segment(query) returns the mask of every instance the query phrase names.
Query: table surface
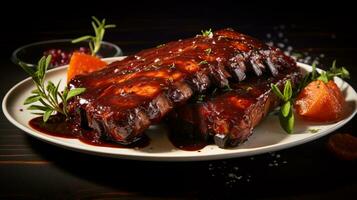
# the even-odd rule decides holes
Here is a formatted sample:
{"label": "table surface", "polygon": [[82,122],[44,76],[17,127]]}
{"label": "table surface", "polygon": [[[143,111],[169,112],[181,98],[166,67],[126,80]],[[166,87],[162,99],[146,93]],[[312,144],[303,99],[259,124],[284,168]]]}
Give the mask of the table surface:
{"label": "table surface", "polygon": [[[1,112],[0,119],[0,199],[113,199],[117,198],[132,199],[198,199],[219,199],[235,197],[274,199],[352,199],[357,193],[356,161],[346,161],[336,158],[326,147],[329,136],[295,147],[277,152],[250,157],[215,161],[170,163],[164,162],[143,162],[99,157],[75,152],[56,147],[31,137],[11,124]],[[222,12],[215,17],[210,14],[216,10],[211,7],[202,9],[202,15],[195,15],[191,8],[182,14],[179,8],[160,13],[155,9],[151,9],[157,14],[142,13],[144,8],[131,15],[127,12],[115,15],[115,9],[106,14],[108,20],[117,24],[118,28],[107,32],[106,39],[120,46],[126,55],[134,53],[141,49],[156,46],[164,42],[192,36],[199,33],[201,29],[231,27],[266,41],[272,41],[283,49],[288,50],[292,47],[294,52],[302,54],[304,61],[310,63],[316,59],[322,68],[328,68],[333,60],[337,59],[338,64],[348,67],[352,76],[348,81],[355,89],[357,85],[356,77],[357,63],[355,58],[357,53],[356,43],[353,39],[357,32],[345,25],[353,21],[349,14],[343,14],[337,18],[328,16],[326,11],[324,17],[309,11],[302,16],[297,14],[286,17],[286,12],[266,17],[262,14],[247,16],[247,12]],[[91,32],[88,15],[75,17],[73,14],[67,17],[55,17],[45,21],[39,16],[31,16],[29,20],[13,18],[9,30],[5,31],[0,43],[2,46],[0,64],[5,73],[0,73],[1,99],[12,86],[27,76],[19,67],[11,63],[10,54],[17,46],[36,41],[60,38],[71,38]],[[333,133],[349,133],[356,136],[355,127],[356,117],[350,123]],[[303,17],[310,17],[307,22]]]}

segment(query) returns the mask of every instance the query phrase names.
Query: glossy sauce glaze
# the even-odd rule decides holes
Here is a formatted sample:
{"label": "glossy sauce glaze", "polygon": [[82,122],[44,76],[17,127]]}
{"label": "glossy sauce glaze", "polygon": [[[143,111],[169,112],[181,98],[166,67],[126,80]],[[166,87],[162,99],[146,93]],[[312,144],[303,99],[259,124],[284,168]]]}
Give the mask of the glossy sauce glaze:
{"label": "glossy sauce glaze", "polygon": [[211,143],[207,143],[207,141],[201,140],[196,141],[192,140],[183,139],[179,137],[175,137],[175,135],[171,134],[170,133],[169,138],[170,140],[173,145],[178,149],[186,151],[199,151]]}
{"label": "glossy sauce glaze", "polygon": [[170,121],[171,129],[174,130],[174,134],[180,135],[180,137],[187,137],[201,139],[206,139],[213,138],[215,144],[222,148],[226,148],[235,147],[247,140],[252,133],[254,127],[259,124],[262,119],[273,109],[279,104],[279,99],[271,92],[271,84],[277,84],[279,88],[285,84],[286,80],[291,80],[292,84],[296,85],[300,78],[300,73],[298,68],[293,68],[282,71],[275,77],[267,75],[259,77],[252,77],[239,83],[231,84],[230,90],[214,90],[203,97],[203,99],[186,104],[175,110],[171,115]]}
{"label": "glossy sauce glaze", "polygon": [[[210,89],[229,87],[229,82],[239,82],[244,80],[249,73],[260,76],[269,70],[273,76],[277,75],[279,69],[297,65],[292,59],[284,55],[280,50],[269,46],[253,38],[230,29],[226,29],[205,35],[199,35],[193,38],[168,43],[152,49],[144,50],[123,60],[112,63],[100,70],[84,75],[75,76],[68,84],[69,89],[82,87],[87,88],[85,92],[71,99],[68,103],[67,108],[73,125],[71,129],[77,133],[73,134],[78,138],[87,141],[91,141],[95,144],[100,143],[102,139],[126,145],[141,141],[145,131],[151,125],[159,122],[174,109],[186,103],[193,95],[204,94]],[[192,143],[191,139],[186,140],[180,137],[172,140],[175,146],[190,149],[201,148],[200,142]],[[82,130],[82,128],[90,127],[92,131]],[[57,129],[49,128],[45,125],[52,132]],[[64,124],[63,129],[69,129]]]}
{"label": "glossy sauce glaze", "polygon": [[87,130],[79,127],[67,120],[64,116],[60,115],[52,115],[46,123],[44,122],[42,117],[36,117],[29,121],[29,124],[32,128],[45,134],[57,137],[67,138],[78,139],[82,142],[90,145],[107,147],[120,148],[142,148],[147,147],[150,143],[149,137],[145,136],[138,141],[132,144],[128,145],[123,145],[119,144],[99,138],[97,133],[92,130]]}
{"label": "glossy sauce glaze", "polygon": [[[30,120],[29,124],[32,128],[45,134],[57,137],[67,138],[72,139],[78,139],[82,142],[90,145],[107,147],[116,148],[144,148],[150,145],[150,139],[148,136],[144,135],[141,139],[134,143],[129,145],[122,145],[114,142],[108,141],[98,138],[98,134],[93,130],[87,130],[82,128],[78,128],[76,125],[65,119],[65,117],[61,115],[52,115],[49,119],[45,124],[42,117],[37,117]],[[187,137],[177,137],[177,134],[169,134],[170,140],[175,147],[182,150],[191,151],[195,151],[199,150],[203,148],[207,145],[206,141],[194,139]]]}
{"label": "glossy sauce glaze", "polygon": [[251,37],[228,29],[213,32],[207,36],[201,35],[191,38],[168,43],[159,47],[142,51],[123,60],[112,63],[103,69],[89,74],[76,76],[69,82],[68,87],[72,89],[81,87],[86,88],[86,92],[71,100],[68,104],[69,113],[77,122],[84,123],[114,141],[124,144],[128,144],[139,139],[144,132],[149,126],[158,122],[174,108],[184,103],[195,94],[204,93],[213,86],[222,88],[228,86],[228,82],[234,79],[238,81],[244,80],[248,71],[254,71],[258,77],[270,69],[271,73],[276,75],[282,66],[296,65],[293,60],[285,56],[282,52]]}

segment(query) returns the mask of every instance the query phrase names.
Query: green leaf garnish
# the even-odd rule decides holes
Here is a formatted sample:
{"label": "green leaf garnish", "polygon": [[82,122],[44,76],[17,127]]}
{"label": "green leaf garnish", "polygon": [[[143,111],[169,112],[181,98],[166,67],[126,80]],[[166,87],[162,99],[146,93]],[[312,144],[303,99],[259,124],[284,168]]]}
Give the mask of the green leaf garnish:
{"label": "green leaf garnish", "polygon": [[284,97],[285,101],[289,101],[287,100],[291,99],[292,95],[292,91],[293,93],[292,88],[291,82],[292,81],[288,80],[285,85],[284,90]]}
{"label": "green leaf garnish", "polygon": [[282,94],[277,86],[278,85],[272,84],[271,83],[271,88],[274,93],[281,99],[284,100],[284,95]]}
{"label": "green leaf garnish", "polygon": [[285,118],[280,111],[279,116],[279,118],[281,126],[287,133],[291,134],[293,132],[294,128],[294,118],[293,111],[291,108],[289,113]]}
{"label": "green leaf garnish", "polygon": [[289,114],[291,108],[291,104],[290,101],[288,101],[284,103],[281,107],[281,112],[284,117],[287,117]]}
{"label": "green leaf garnish", "polygon": [[315,61],[312,65],[311,78],[312,80],[316,80],[316,79],[318,72],[316,70],[316,63]]}
{"label": "green leaf garnish", "polygon": [[159,44],[161,45],[157,45],[156,48],[160,48],[166,45],[164,44]]}
{"label": "green leaf garnish", "polygon": [[[336,61],[333,61],[331,68],[328,71],[319,73],[316,69],[316,63],[312,63],[312,71],[306,74],[301,81],[293,93],[291,82],[289,79],[285,84],[283,92],[280,91],[277,85],[271,83],[271,88],[275,95],[283,101],[282,105],[279,111],[279,118],[281,127],[288,133],[292,133],[294,128],[294,124],[293,103],[294,98],[298,95],[300,91],[313,81],[320,80],[326,83],[331,80],[336,76],[338,76],[341,78],[349,78],[350,75],[347,69],[343,67],[336,67]],[[313,130],[309,132],[318,132]]]}
{"label": "green leaf garnish", "polygon": [[[43,121],[46,122],[53,113],[59,113],[64,115],[68,117],[67,105],[67,101],[71,98],[84,92],[86,88],[77,88],[72,90],[64,89],[63,93],[59,92],[60,81],[56,84],[50,81],[47,81],[47,85],[45,85],[45,80],[46,72],[51,60],[51,55],[45,57],[45,56],[40,59],[37,66],[36,65],[36,70],[22,63],[20,65],[31,77],[36,86],[35,90],[31,91],[32,95],[25,100],[24,105],[26,105],[38,102],[42,105],[31,105],[26,109],[31,110],[43,111],[32,113],[43,116]],[[62,101],[62,106],[59,102],[60,98]]]}
{"label": "green leaf garnish", "polygon": [[94,36],[88,35],[77,38],[73,40],[72,39],[72,43],[77,43],[83,41],[89,40],[89,46],[91,51],[91,55],[95,55],[99,50],[105,33],[105,29],[111,28],[115,28],[117,26],[114,24],[106,24],[106,20],[104,18],[102,21],[98,20],[95,16],[92,16],[93,21],[91,23],[94,30],[95,34]]}
{"label": "green leaf garnish", "polygon": [[330,69],[324,72],[319,73],[316,69],[316,63],[313,63],[312,66],[312,71],[306,74],[298,86],[294,94],[294,96],[297,96],[301,90],[307,86],[307,85],[313,81],[318,80],[320,80],[326,83],[331,80],[333,80],[334,77],[337,76],[343,79],[347,79],[350,78],[350,74],[346,68],[344,67],[337,67],[336,64],[336,60],[334,60]]}
{"label": "green leaf garnish", "polygon": [[325,72],[320,72],[322,73],[317,72],[315,63],[314,65],[313,63],[313,68],[311,74],[312,74],[310,79],[309,81],[311,82],[315,80],[321,80],[325,82],[326,83],[331,80],[333,80],[334,77],[337,76],[343,79],[349,79],[350,77],[350,75],[348,71],[345,67],[336,67],[336,60],[334,60],[330,69]]}
{"label": "green leaf garnish", "polygon": [[291,56],[296,58],[297,59],[304,57],[303,56],[303,54],[297,52],[293,52],[291,55]]}
{"label": "green leaf garnish", "polygon": [[31,110],[37,110],[46,111],[47,110],[47,106],[33,105],[31,105],[26,109]]}
{"label": "green leaf garnish", "polygon": [[34,95],[29,97],[25,100],[24,105],[27,105],[38,101],[38,100],[42,97],[38,95]]}
{"label": "green leaf garnish", "polygon": [[212,38],[213,37],[213,33],[211,29],[207,29],[209,30],[203,30],[201,31],[202,35],[202,36]]}
{"label": "green leaf garnish", "polygon": [[204,60],[202,62],[201,60],[198,64],[200,65],[207,64],[209,63],[205,60]]}
{"label": "green leaf garnish", "polygon": [[332,80],[334,76],[337,76],[343,79],[349,79],[350,77],[350,75],[348,71],[345,67],[339,67],[341,68],[336,67],[336,60],[334,60],[331,68],[329,69],[331,70],[326,71],[326,76],[328,80]]}
{"label": "green leaf garnish", "polygon": [[204,50],[208,56],[211,52],[213,50],[210,48],[208,48]]}
{"label": "green leaf garnish", "polygon": [[316,79],[319,80],[320,80],[324,82],[325,83],[327,83],[329,80],[328,76],[326,72],[322,72],[318,78]]}
{"label": "green leaf garnish", "polygon": [[46,122],[47,122],[47,121],[54,111],[54,110],[49,109],[48,111],[47,109],[43,115],[43,121]]}
{"label": "green leaf garnish", "polygon": [[85,88],[74,88],[76,89],[69,90],[67,97],[66,95],[66,100],[68,100],[75,96],[76,96],[84,92],[85,90]]}
{"label": "green leaf garnish", "polygon": [[271,84],[271,88],[274,93],[277,97],[283,101],[283,103],[279,111],[279,119],[281,127],[288,133],[292,133],[294,128],[294,118],[292,102],[292,98],[293,94],[292,85],[290,80],[287,80],[285,83],[283,92],[281,92],[277,84]]}
{"label": "green leaf garnish", "polygon": [[311,133],[316,133],[321,129],[315,129],[311,128],[307,130]]}
{"label": "green leaf garnish", "polygon": [[199,95],[197,95],[196,99],[196,103],[202,103],[204,100],[206,96],[207,95],[201,94]]}

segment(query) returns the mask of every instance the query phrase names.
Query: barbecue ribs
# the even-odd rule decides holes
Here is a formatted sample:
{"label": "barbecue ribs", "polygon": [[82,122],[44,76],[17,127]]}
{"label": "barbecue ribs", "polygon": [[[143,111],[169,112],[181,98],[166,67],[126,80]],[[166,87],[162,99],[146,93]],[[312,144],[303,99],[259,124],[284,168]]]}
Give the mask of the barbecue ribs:
{"label": "barbecue ribs", "polygon": [[203,94],[214,87],[221,88],[229,87],[229,83],[238,83],[244,80],[249,76],[261,76],[265,74],[276,77],[282,69],[295,68],[296,64],[294,60],[284,54],[278,49],[268,46],[254,38],[237,32],[231,29],[223,29],[208,35],[197,35],[196,37],[168,43],[155,48],[144,50],[121,61],[113,62],[103,69],[89,74],[76,76],[69,83],[69,89],[80,87],[86,88],[86,92],[72,99],[69,103],[68,108],[73,121],[82,126],[94,129],[97,133],[99,138],[113,141],[123,144],[129,144],[141,138],[144,132],[150,125],[158,122],[173,109],[183,104],[193,96],[199,94]]}
{"label": "barbecue ribs", "polygon": [[179,107],[170,114],[170,122],[171,130],[170,134],[176,134],[172,137],[189,140],[204,141],[209,141],[213,138],[214,143],[220,147],[225,148],[230,147],[234,147],[247,140],[252,133],[253,128],[273,109],[281,102],[272,91],[270,84],[276,84],[282,89],[287,80],[291,80],[292,84],[295,85],[299,82],[301,75],[299,69],[297,67],[281,70],[277,76],[273,77],[266,75],[258,77],[251,77],[240,83],[232,83],[229,91],[214,91],[204,96],[206,97],[197,102],[192,102]]}

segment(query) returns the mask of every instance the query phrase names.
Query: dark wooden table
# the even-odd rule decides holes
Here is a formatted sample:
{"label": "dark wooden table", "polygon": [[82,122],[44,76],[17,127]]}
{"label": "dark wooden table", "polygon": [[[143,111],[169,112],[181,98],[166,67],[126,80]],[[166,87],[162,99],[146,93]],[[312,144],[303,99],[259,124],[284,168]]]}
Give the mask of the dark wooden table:
{"label": "dark wooden table", "polygon": [[[273,153],[250,157],[215,161],[166,163],[167,162],[145,162],[106,158],[83,154],[53,146],[31,137],[11,124],[1,112],[0,117],[0,199],[164,199],[212,199],[237,198],[292,199],[355,199],[357,195],[357,184],[356,161],[346,161],[336,158],[326,147],[328,136],[303,145]],[[118,29],[108,31],[105,39],[119,45],[127,55],[138,51],[143,48],[152,47],[167,41],[193,36],[203,29],[231,27],[264,40],[282,44],[287,51],[291,45],[294,52],[300,52],[307,63],[318,59],[321,68],[329,67],[332,60],[337,59],[338,64],[347,66],[353,78],[347,81],[356,89],[357,51],[355,37],[357,33],[353,26],[354,12],[349,5],[345,6],[314,7],[310,9],[301,6],[293,9],[275,6],[257,8],[253,5],[228,3],[221,5],[203,6],[199,4],[186,8],[177,2],[172,2],[173,8],[154,7],[149,9],[144,6],[137,8],[133,6],[122,6],[104,11],[100,11],[93,7],[61,7],[55,11],[67,9],[66,15],[60,15],[52,10],[45,10],[41,16],[34,14],[33,10],[19,9],[12,15],[7,15],[6,30],[2,31],[0,42],[1,50],[0,96],[3,97],[12,86],[26,77],[22,70],[10,62],[10,54],[18,46],[36,41],[60,38],[71,38],[91,32],[89,22],[91,14],[107,17],[109,21],[118,24]],[[349,133],[356,136],[356,118],[334,133]],[[331,10],[346,11],[341,14],[332,14]],[[84,9],[78,13],[78,8]],[[298,10],[304,8],[304,13]]]}

